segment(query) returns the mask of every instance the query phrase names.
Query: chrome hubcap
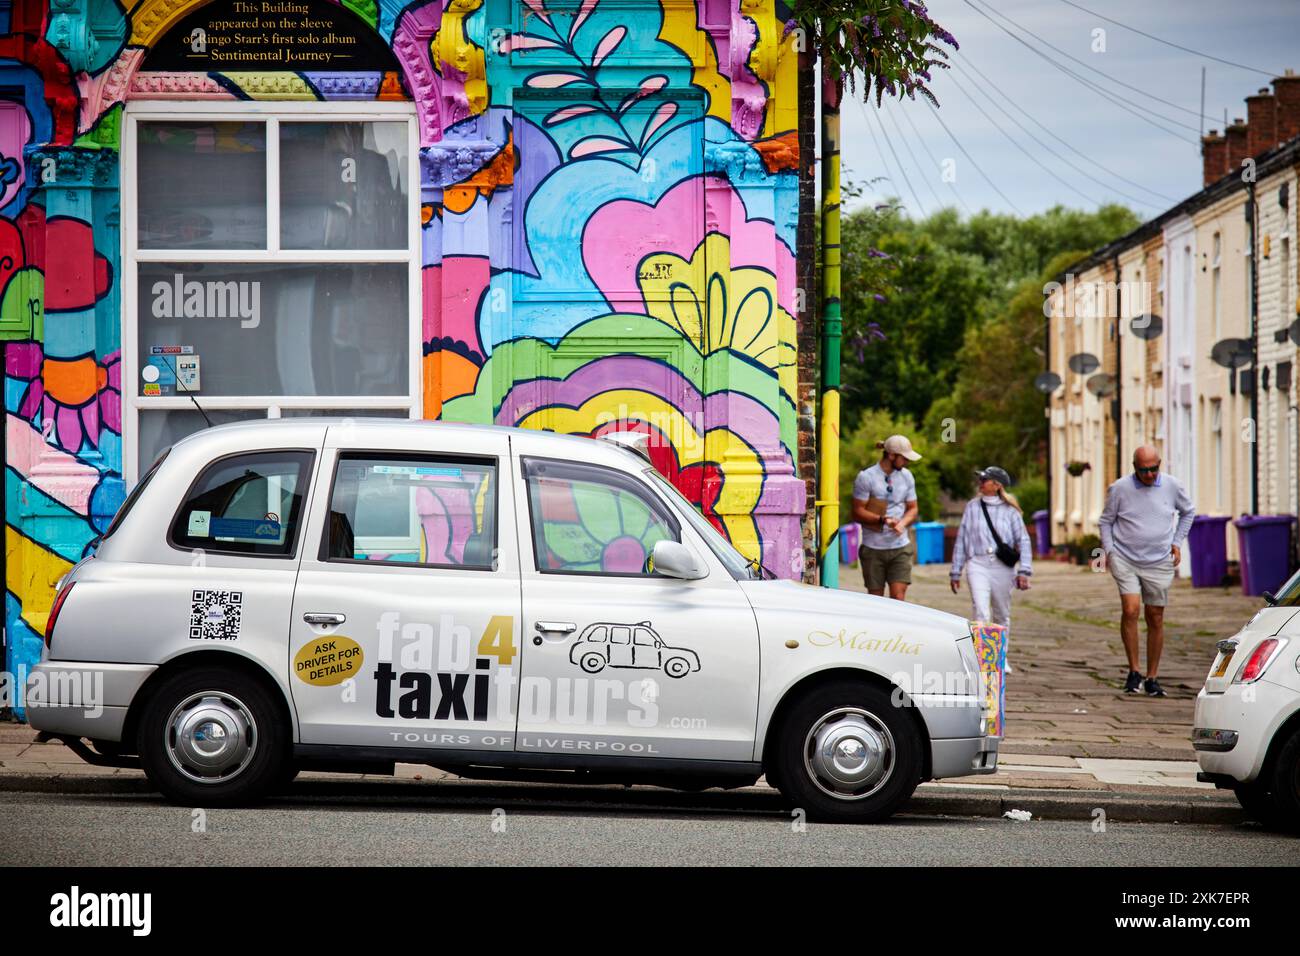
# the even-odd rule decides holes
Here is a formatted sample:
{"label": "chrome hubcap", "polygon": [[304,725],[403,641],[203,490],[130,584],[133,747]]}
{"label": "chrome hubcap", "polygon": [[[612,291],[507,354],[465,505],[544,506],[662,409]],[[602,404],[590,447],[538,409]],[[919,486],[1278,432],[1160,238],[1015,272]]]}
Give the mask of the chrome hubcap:
{"label": "chrome hubcap", "polygon": [[857,800],[865,798],[878,791],[890,777],[894,762],[894,742],[888,728],[873,714],[858,708],[844,708],[828,713],[814,723],[805,740],[804,751],[805,768],[810,778],[822,791],[838,799]]}
{"label": "chrome hubcap", "polygon": [[167,723],[167,753],[174,767],[188,779],[201,783],[218,783],[234,778],[247,766],[256,749],[256,725],[247,707],[237,698],[213,691],[191,695],[174,709]]}

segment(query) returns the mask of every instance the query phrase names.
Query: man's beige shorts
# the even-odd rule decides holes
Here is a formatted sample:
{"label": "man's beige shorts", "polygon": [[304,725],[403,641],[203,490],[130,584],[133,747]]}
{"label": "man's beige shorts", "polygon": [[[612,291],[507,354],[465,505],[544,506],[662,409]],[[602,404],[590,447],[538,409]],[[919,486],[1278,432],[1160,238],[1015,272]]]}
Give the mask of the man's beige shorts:
{"label": "man's beige shorts", "polygon": [[1168,593],[1173,581],[1175,570],[1171,554],[1155,565],[1137,565],[1123,558],[1113,551],[1107,554],[1107,564],[1110,572],[1117,584],[1120,594],[1140,594],[1143,603],[1152,606],[1163,607],[1167,605]]}
{"label": "man's beige shorts", "polygon": [[859,550],[859,558],[863,575],[864,584],[868,590],[883,591],[887,583],[903,583],[910,584],[913,561],[913,553],[912,542],[905,546],[892,549],[875,549],[862,545]]}

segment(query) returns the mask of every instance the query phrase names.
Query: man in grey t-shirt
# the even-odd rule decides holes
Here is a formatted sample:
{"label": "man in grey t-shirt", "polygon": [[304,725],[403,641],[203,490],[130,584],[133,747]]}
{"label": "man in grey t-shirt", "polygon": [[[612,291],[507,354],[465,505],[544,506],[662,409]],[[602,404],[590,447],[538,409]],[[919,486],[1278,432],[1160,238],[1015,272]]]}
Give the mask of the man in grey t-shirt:
{"label": "man in grey t-shirt", "polygon": [[[1121,601],[1121,634],[1129,664],[1125,693],[1144,691],[1153,698],[1166,696],[1156,677],[1163,645],[1163,613],[1181,552],[1195,513],[1190,497],[1180,483],[1170,475],[1160,475],[1160,455],[1152,446],[1143,446],[1134,451],[1134,474],[1122,477],[1108,488],[1104,510],[1099,520],[1103,568],[1109,569],[1117,584]],[[1137,619],[1143,604],[1147,628],[1147,673],[1145,679],[1138,670],[1139,660]]]}
{"label": "man in grey t-shirt", "polygon": [[918,508],[915,480],[905,465],[922,457],[912,449],[910,441],[904,435],[894,435],[876,445],[883,451],[880,462],[860,472],[854,482],[852,517],[862,526],[862,543],[859,554],[865,586],[870,593],[882,596],[887,585],[891,599],[905,600],[906,590],[911,581],[912,547],[906,528],[917,520]]}

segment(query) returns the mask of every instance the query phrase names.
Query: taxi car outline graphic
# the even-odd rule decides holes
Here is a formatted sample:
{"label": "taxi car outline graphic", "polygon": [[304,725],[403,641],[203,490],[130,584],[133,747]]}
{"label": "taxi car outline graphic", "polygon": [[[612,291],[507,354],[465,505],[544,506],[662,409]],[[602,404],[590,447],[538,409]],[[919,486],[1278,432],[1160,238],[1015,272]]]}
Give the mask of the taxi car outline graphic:
{"label": "taxi car outline graphic", "polygon": [[[606,667],[646,669],[661,669],[670,677],[679,679],[701,668],[699,657],[695,651],[666,644],[653,626],[650,620],[629,624],[599,622],[587,625],[570,649],[570,661],[589,674],[597,674]],[[616,627],[626,630],[628,640],[623,642],[614,641]],[[615,650],[626,646],[628,653],[624,662],[615,660]],[[641,632],[648,634],[654,640],[649,645],[640,642]],[[642,648],[654,649],[653,663],[649,662]]]}
{"label": "taxi car outline graphic", "polygon": [[[216,425],[167,447],[131,490],[101,539],[60,581],[47,619],[44,648],[23,689],[28,722],[95,765],[140,767],[169,801],[203,807],[253,804],[285,787],[303,767],[390,774],[397,762],[432,765],[468,776],[523,777],[540,769],[615,774],[622,782],[700,788],[750,786],[762,776],[810,818],[858,823],[885,820],[926,780],[995,772],[1000,738],[992,734],[968,620],[919,605],[780,580],[741,553],[632,444],[533,430],[424,421],[289,418]],[[689,694],[650,698],[634,692],[607,660],[598,676],[574,671],[575,620],[650,622],[675,642],[655,649],[660,669],[691,648]],[[338,637],[357,645],[353,699],[294,670],[295,651]],[[201,641],[190,640],[195,595],[225,605],[222,623],[199,621]],[[864,634],[856,647],[807,641],[810,630]],[[270,513],[280,517],[275,537],[241,523]],[[898,637],[907,640],[906,668],[889,648]],[[99,687],[92,702],[78,689]]]}
{"label": "taxi car outline graphic", "polygon": [[1246,812],[1260,822],[1300,832],[1300,571],[1295,572],[1275,593],[1264,592],[1265,604],[1237,634],[1216,642],[1216,653],[1195,701],[1192,741],[1200,770],[1197,779],[1232,791]]}

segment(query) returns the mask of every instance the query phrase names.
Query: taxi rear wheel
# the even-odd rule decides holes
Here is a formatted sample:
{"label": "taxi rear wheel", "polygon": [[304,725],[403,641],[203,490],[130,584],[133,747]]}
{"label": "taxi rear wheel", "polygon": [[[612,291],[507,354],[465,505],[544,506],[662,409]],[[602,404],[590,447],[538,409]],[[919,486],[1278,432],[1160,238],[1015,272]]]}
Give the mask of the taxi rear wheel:
{"label": "taxi rear wheel", "polygon": [[239,671],[208,665],[173,675],[157,687],[145,707],[139,727],[138,748],[144,770],[152,783],[172,802],[199,807],[237,806],[255,803],[285,780],[288,739],[274,699],[262,683]]}
{"label": "taxi rear wheel", "polygon": [[810,818],[831,822],[876,822],[886,819],[908,801],[919,782],[922,763],[922,736],[910,716],[894,705],[888,693],[875,686],[855,681],[837,681],[814,688],[791,708],[781,726],[773,757],[771,779],[794,806],[805,810]]}
{"label": "taxi rear wheel", "polygon": [[1276,807],[1279,824],[1300,833],[1300,729],[1296,729],[1282,746],[1273,765],[1271,793]]}

